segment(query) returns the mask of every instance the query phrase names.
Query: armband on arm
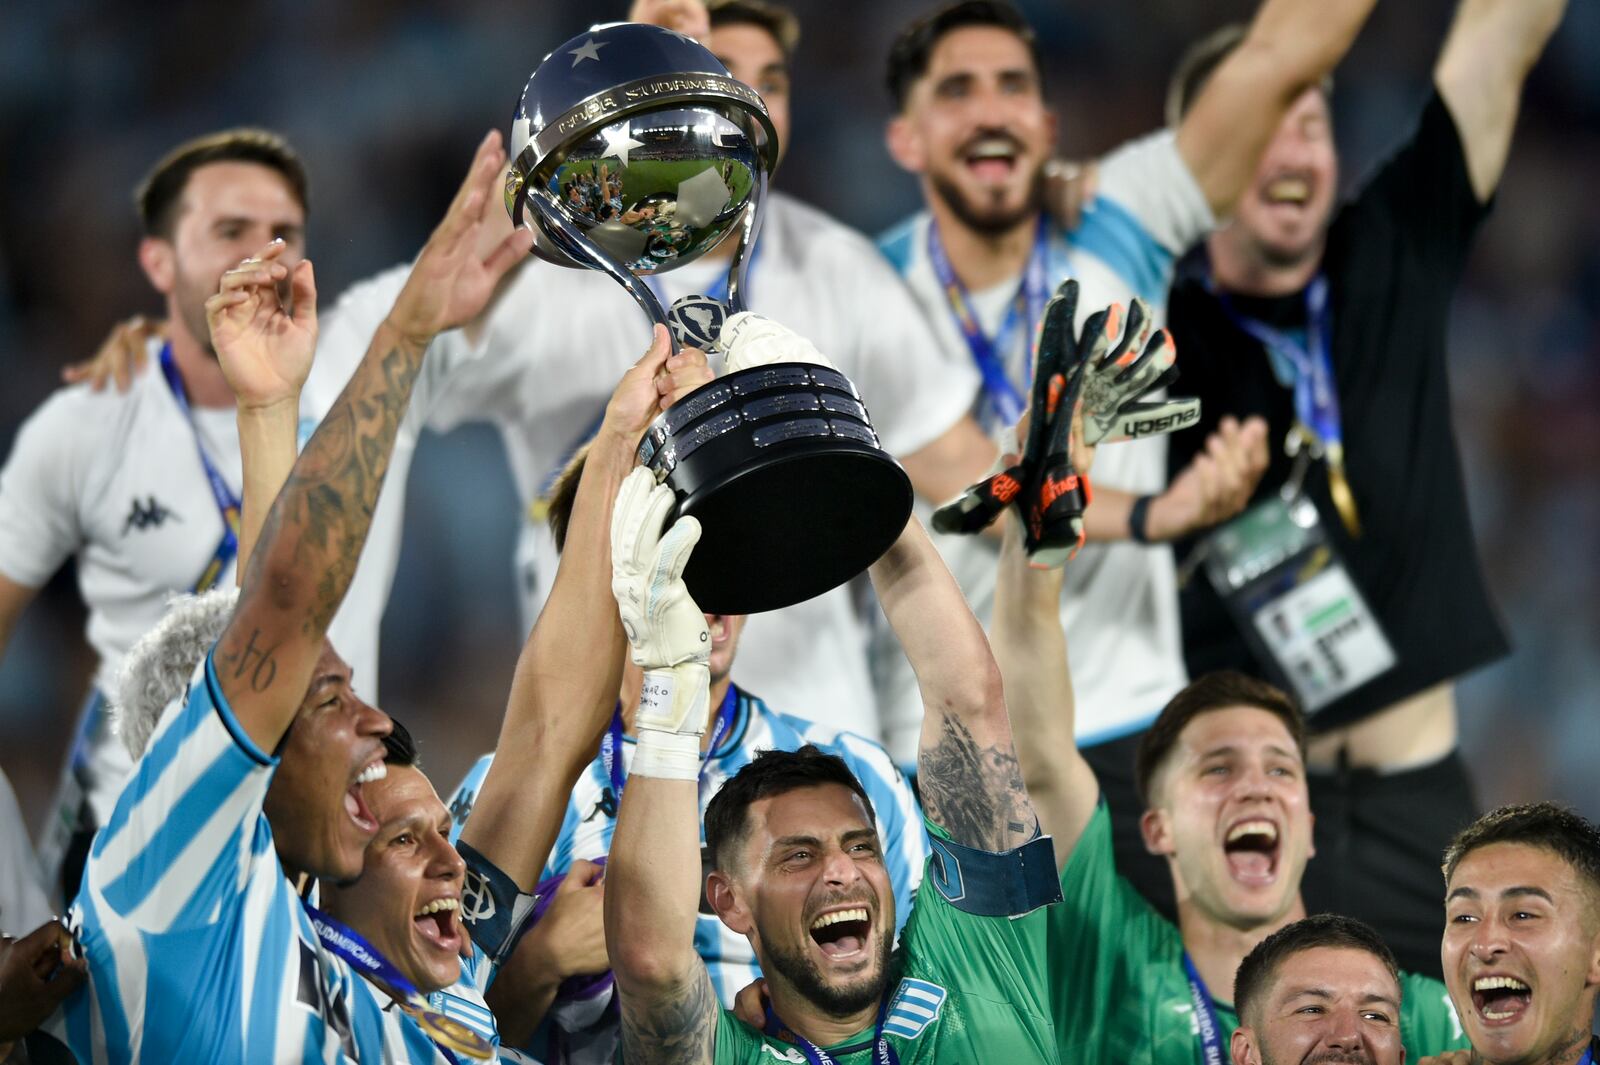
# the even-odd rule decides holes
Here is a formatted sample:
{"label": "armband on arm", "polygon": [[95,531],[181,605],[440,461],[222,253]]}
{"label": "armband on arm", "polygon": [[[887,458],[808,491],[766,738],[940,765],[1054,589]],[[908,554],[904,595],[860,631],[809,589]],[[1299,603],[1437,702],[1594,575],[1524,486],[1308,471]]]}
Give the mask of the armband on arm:
{"label": "armband on arm", "polygon": [[538,900],[538,895],[521,891],[511,877],[469,844],[458,841],[456,848],[466,864],[462,893],[460,917],[474,944],[484,951],[491,963],[497,967],[508,959],[521,936],[531,924],[529,920]]}
{"label": "armband on arm", "polygon": [[1038,835],[1022,846],[1003,852],[988,852],[966,846],[930,833],[931,851],[926,879],[950,905],[963,912],[978,916],[1017,917],[1061,900],[1062,896],[1051,836]]}

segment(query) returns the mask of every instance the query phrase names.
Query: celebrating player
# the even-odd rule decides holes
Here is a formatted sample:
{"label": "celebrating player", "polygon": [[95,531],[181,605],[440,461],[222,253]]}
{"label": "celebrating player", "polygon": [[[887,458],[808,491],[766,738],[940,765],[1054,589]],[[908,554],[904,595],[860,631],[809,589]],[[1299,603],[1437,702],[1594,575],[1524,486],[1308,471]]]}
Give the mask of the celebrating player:
{"label": "celebrating player", "polygon": [[[796,750],[808,744],[841,758],[869,795],[881,839],[881,854],[894,893],[895,911],[902,925],[921,880],[928,847],[917,800],[908,782],[879,745],[864,737],[776,711],[761,698],[733,682],[731,673],[747,617],[743,615],[708,615],[710,691],[702,743],[701,810],[722,784],[764,750]],[[644,680],[637,666],[624,662],[620,693],[602,750],[580,776],[561,819],[562,828],[540,878],[567,875],[574,864],[605,859],[610,851],[618,810],[637,748],[635,723]],[[520,948],[488,997],[499,1018],[503,1038],[520,1047],[554,998],[554,981],[569,968],[570,957],[553,956],[543,941],[542,918],[522,942],[538,951]],[[747,939],[723,926],[709,907],[702,907],[695,942],[719,997],[726,1004],[757,975],[756,958]],[[550,492],[548,519],[558,552],[569,545],[574,496],[587,461],[588,445],[569,464]],[[598,1029],[616,1030],[615,1012],[574,1007],[568,1013],[589,1019],[581,1025],[584,1060],[609,1060]],[[459,825],[472,814],[486,773],[496,762],[496,755],[485,755],[469,772],[448,804]],[[593,955],[592,946],[568,940],[568,956]],[[607,969],[602,945],[598,965],[591,965],[584,974],[599,974]],[[591,899],[568,903],[573,908],[599,906],[598,890]],[[525,986],[524,973],[540,986],[531,993]],[[580,1042],[556,1034],[563,1046]]]}
{"label": "celebrating player", "polygon": [[1441,953],[1446,982],[1471,1042],[1475,1061],[1497,1065],[1532,1062],[1565,1065],[1600,1061],[1600,1040],[1590,1039],[1596,1001],[1600,994],[1600,829],[1574,813],[1550,803],[1504,807],[1484,815],[1453,839],[1445,855],[1446,917]]}
{"label": "celebrating player", "polygon": [[[1178,924],[1166,920],[1118,872],[1111,841],[1110,815],[1094,771],[1073,743],[1073,688],[1060,612],[1061,572],[1028,567],[1019,535],[1010,532],[1002,553],[992,634],[1017,730],[1030,738],[1020,749],[1022,770],[1043,827],[1056,839],[1063,903],[1049,909],[1050,1002],[1061,1061],[1147,1061],[1161,1065],[1189,1065],[1196,1060],[1221,1060],[1239,1015],[1213,991],[1232,988],[1242,960],[1271,933],[1306,916],[1299,891],[1312,846],[1304,761],[1304,718],[1291,700],[1267,684],[1236,673],[1199,677],[1170,701],[1140,741],[1135,776],[1143,801],[1140,823],[1146,845],[1166,863],[1178,905]],[[1441,984],[1427,977],[1401,974],[1400,1033],[1409,1057],[1462,1046],[1463,1035]]]}
{"label": "celebrating player", "polygon": [[[1230,669],[1293,679],[1317,733],[1308,749],[1318,848],[1347,858],[1307,883],[1307,905],[1362,917],[1380,930],[1406,968],[1437,974],[1437,861],[1446,843],[1476,807],[1458,743],[1453,679],[1506,654],[1508,647],[1478,560],[1452,420],[1446,330],[1454,290],[1507,161],[1523,82],[1560,20],[1566,0],[1462,0],[1432,73],[1432,91],[1409,138],[1337,212],[1333,211],[1338,173],[1327,86],[1313,86],[1298,95],[1251,178],[1235,218],[1181,264],[1171,301],[1172,327],[1186,361],[1176,392],[1201,397],[1203,427],[1233,416],[1266,418],[1273,453],[1270,468],[1254,493],[1252,518],[1229,530],[1229,541],[1259,552],[1282,493],[1297,495],[1340,559],[1311,583],[1294,556],[1248,591],[1230,586],[1222,541],[1179,548],[1220,565],[1215,580],[1199,570],[1181,594],[1184,649],[1190,670]],[[1238,36],[1225,33],[1198,46],[1173,82],[1174,111],[1196,102]],[[1199,446],[1195,434],[1172,444],[1171,467],[1180,468]]]}
{"label": "celebrating player", "polygon": [[[349,692],[349,673],[324,635],[352,577],[422,353],[433,334],[475,313],[527,241],[513,237],[480,259],[473,243],[504,155],[491,134],[360,366],[298,461],[267,517],[232,616],[178,705],[163,717],[89,860],[76,914],[90,970],[89,989],[69,1002],[67,1028],[73,1051],[85,1059],[237,1060],[253,1055],[301,1057],[305,1052],[445,1060],[430,1036],[473,1054],[492,1053],[489,1042],[423,1003],[417,983],[436,991],[445,974],[397,969],[340,924],[303,907],[285,872],[345,881],[362,876],[368,845],[384,826],[363,796],[363,786],[382,778],[388,719]],[[268,461],[246,478],[247,512],[272,498],[249,478],[293,456],[292,393],[304,379],[316,333],[315,290],[309,262],[289,267],[272,259],[277,246],[241,264],[207,307],[215,343],[233,352],[229,383],[279,393],[277,401],[240,409],[240,436],[263,444]],[[274,292],[280,281],[293,286],[293,313],[280,308]],[[385,1012],[374,977],[402,1010]],[[248,551],[254,524],[247,513],[241,547]]]}

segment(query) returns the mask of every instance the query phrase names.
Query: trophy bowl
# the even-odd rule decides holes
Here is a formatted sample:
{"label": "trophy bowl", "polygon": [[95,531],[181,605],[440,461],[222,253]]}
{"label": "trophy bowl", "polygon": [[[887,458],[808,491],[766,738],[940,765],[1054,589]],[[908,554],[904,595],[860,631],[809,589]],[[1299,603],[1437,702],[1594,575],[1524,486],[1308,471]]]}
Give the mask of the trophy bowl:
{"label": "trophy bowl", "polygon": [[[779,145],[760,95],[735,79],[703,45],[672,31],[642,23],[595,26],[546,55],[524,89],[513,124],[505,200],[514,223],[534,228],[536,254],[556,265],[601,270],[623,286],[652,321],[671,326],[674,348],[685,341],[709,350],[726,318],[745,309],[745,278]],[[752,613],[788,606],[830,590],[860,573],[895,541],[910,514],[912,491],[906,472],[882,448],[860,397],[847,377],[828,367],[809,363],[777,363],[736,370],[695,391],[655,420],[638,454],[676,494],[676,513],[697,517],[703,534],[684,577],[700,609],[713,613]],[[680,300],[671,316],[643,278],[688,264],[725,241],[735,241],[724,301],[701,295]]]}

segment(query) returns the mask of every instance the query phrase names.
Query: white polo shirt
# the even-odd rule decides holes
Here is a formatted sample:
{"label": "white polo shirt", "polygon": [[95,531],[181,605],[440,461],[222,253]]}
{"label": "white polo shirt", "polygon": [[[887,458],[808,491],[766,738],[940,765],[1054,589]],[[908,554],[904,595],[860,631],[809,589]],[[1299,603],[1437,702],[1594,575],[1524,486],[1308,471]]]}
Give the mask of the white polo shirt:
{"label": "white polo shirt", "polygon": [[[1181,648],[1174,566],[1169,548],[1118,542],[1088,544],[1066,570],[1062,615],[1072,659],[1079,743],[1089,745],[1143,728],[1186,680]],[[1052,289],[1070,275],[1080,283],[1077,325],[1106,305],[1139,296],[1151,306],[1158,326],[1164,321],[1166,297],[1176,259],[1215,224],[1205,198],[1177,150],[1173,133],[1164,131],[1126,144],[1101,161],[1098,196],[1074,231],[1052,231],[1047,278]],[[924,210],[884,236],[879,247],[908,282],[946,352],[969,367],[975,363],[927,252],[930,215]],[[874,663],[891,754],[902,763],[914,759],[922,712],[913,674],[897,644],[882,638],[875,640]],[[1156,437],[1099,448],[1092,474],[1092,483],[1142,494],[1162,492],[1166,482],[1166,438]],[[992,611],[999,542],[989,538],[933,534],[936,543],[980,619],[987,625]],[[1018,291],[1018,277],[971,296],[987,335],[993,337]],[[1029,395],[1032,336],[1017,328],[1010,349],[999,353],[1020,396]],[[982,413],[971,376],[948,378],[945,388]]]}

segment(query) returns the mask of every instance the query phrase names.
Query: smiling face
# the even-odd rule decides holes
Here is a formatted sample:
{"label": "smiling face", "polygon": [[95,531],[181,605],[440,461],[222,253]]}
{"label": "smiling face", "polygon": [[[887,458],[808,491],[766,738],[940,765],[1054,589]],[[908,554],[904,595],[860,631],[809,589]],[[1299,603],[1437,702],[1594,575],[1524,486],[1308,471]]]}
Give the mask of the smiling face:
{"label": "smiling face", "polygon": [[213,352],[204,307],[205,301],[218,291],[222,274],[278,237],[288,245],[277,261],[292,269],[304,257],[305,212],[286,177],[270,167],[253,162],[227,161],[207,164],[194,169],[183,189],[170,239],[149,236],[141,245],[141,261],[153,286],[167,298],[169,313],[180,321],[207,352]]}
{"label": "smiling face", "polygon": [[351,671],[326,640],[306,696],[279,750],[280,761],[267,794],[264,806],[284,868],[333,880],[351,880],[361,873],[364,850],[379,826],[362,791],[383,774],[384,738],[393,728],[387,715],[362,701],[351,688]]}
{"label": "smiling face", "polygon": [[1231,1039],[1234,1065],[1332,1065],[1402,1065],[1404,1058],[1399,1026],[1401,990],[1385,962],[1370,952],[1356,948],[1319,946],[1301,950],[1284,958],[1273,971],[1262,1002],[1254,1003]]}
{"label": "smiling face", "polygon": [[1485,845],[1464,855],[1447,884],[1445,930],[1440,955],[1449,992],[1476,1054],[1495,1065],[1553,1060],[1556,1052],[1587,1039],[1600,979],[1600,916],[1594,891],[1561,856],[1543,847],[1509,842]]}
{"label": "smiling face", "polygon": [[1274,266],[1294,266],[1320,254],[1323,236],[1331,215],[1338,178],[1338,163],[1333,141],[1327,97],[1316,87],[1305,90],[1286,114],[1260,160],[1253,180],[1238,201],[1233,225],[1238,237],[1248,242],[1258,257]]}
{"label": "smiling face", "polygon": [[1304,866],[1311,854],[1311,818],[1303,762],[1294,739],[1279,717],[1258,707],[1236,706],[1202,712],[1186,724],[1152,783],[1155,808],[1144,813],[1142,827],[1149,850],[1169,858],[1179,901],[1191,903],[1210,919],[1245,930],[1280,921],[1297,905]]}
{"label": "smiling face", "polygon": [[709,49],[726,67],[733,78],[754,89],[760,95],[777,134],[780,157],[788,145],[790,133],[790,73],[782,48],[769,32],[755,24],[734,22],[714,27],[710,32]]}
{"label": "smiling face", "polygon": [[448,987],[460,978],[460,954],[467,940],[459,915],[465,864],[449,840],[452,819],[425,775],[414,766],[389,766],[387,777],[367,786],[367,798],[380,827],[367,848],[360,878],[346,885],[324,885],[323,901],[328,912],[358,931],[425,994]]}
{"label": "smiling face", "polygon": [[965,26],[944,34],[930,52],[926,72],[910,86],[903,110],[889,125],[889,149],[900,166],[923,177],[927,192],[941,202],[960,223],[984,235],[999,235],[1031,220],[1041,204],[1043,168],[1055,144],[1055,119],[1043,102],[1037,70],[1027,44],[1009,30],[991,26]]}
{"label": "smiling face", "polygon": [[746,812],[746,831],[735,868],[715,871],[708,882],[708,894],[719,916],[733,931],[748,936],[768,980],[795,992],[825,1013],[844,1018],[877,1004],[884,990],[895,923],[894,900],[876,832],[863,800],[846,786],[831,783],[804,787],[754,801]]}

